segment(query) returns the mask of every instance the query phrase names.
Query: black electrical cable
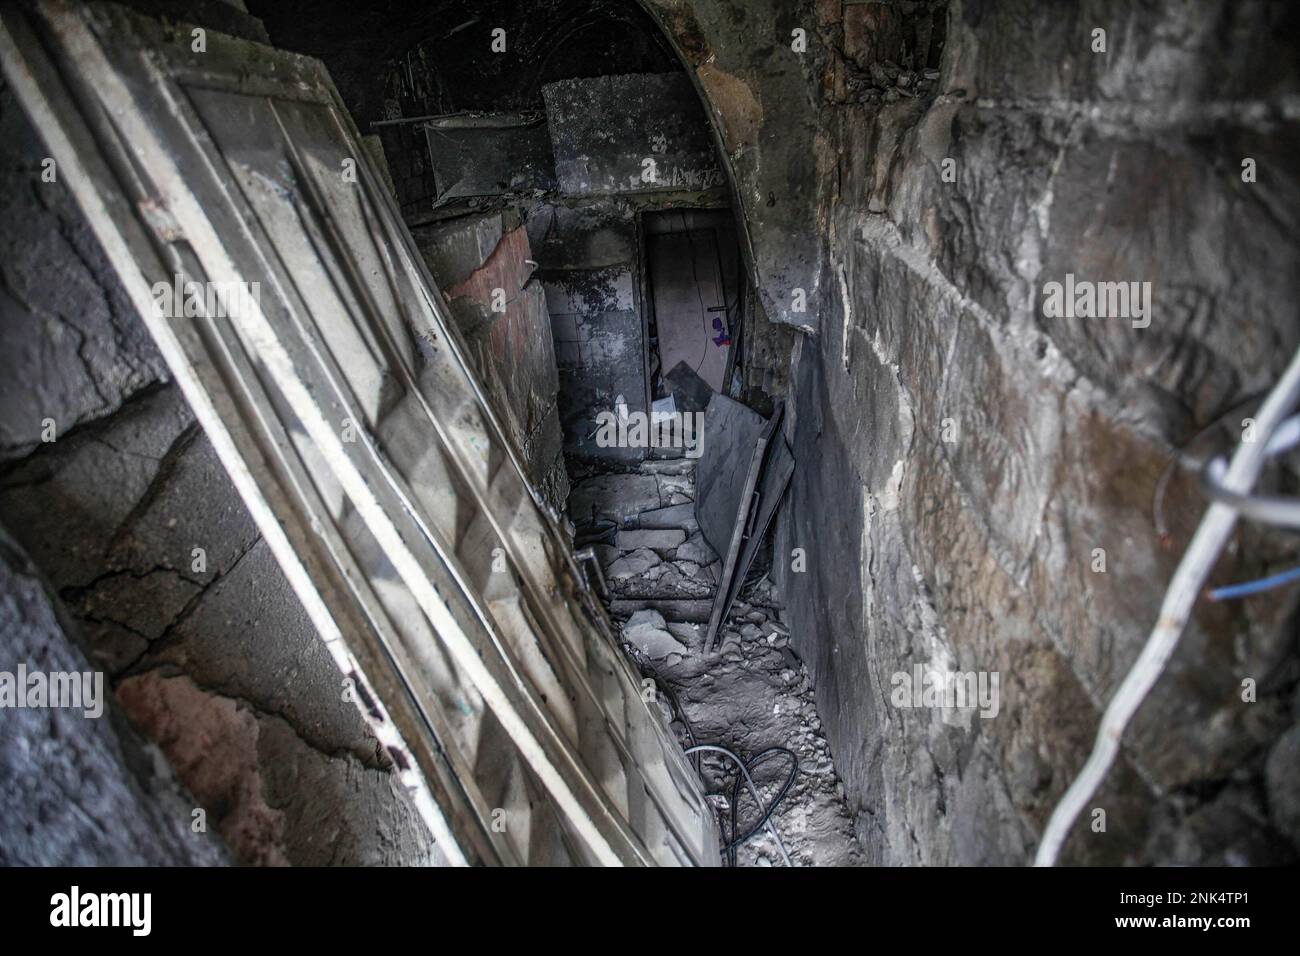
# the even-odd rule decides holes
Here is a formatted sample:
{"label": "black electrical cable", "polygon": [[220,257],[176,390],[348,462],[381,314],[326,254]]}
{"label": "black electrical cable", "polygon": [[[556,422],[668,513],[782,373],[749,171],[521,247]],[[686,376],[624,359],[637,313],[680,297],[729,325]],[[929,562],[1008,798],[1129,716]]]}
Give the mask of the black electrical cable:
{"label": "black electrical cable", "polygon": [[752,772],[757,766],[774,756],[788,756],[791,762],[791,769],[783,785],[769,804],[758,821],[742,836],[737,837],[738,821],[738,806],[741,788],[742,776],[738,774],[733,784],[730,814],[730,824],[731,840],[723,849],[724,853],[728,854],[730,865],[734,867],[737,863],[736,850],[763,829],[779,806],[797,777],[799,766],[798,757],[786,747],[774,746],[766,749],[753,756],[745,763],[746,769]]}
{"label": "black electrical cable", "polygon": [[[686,754],[706,751],[719,753],[725,756],[738,766],[739,770],[757,805],[762,806],[762,799],[757,786],[749,770],[749,765],[730,749],[716,744],[703,744],[687,749]],[[760,826],[765,827],[771,834],[783,859],[788,866],[794,865],[771,819],[775,806],[770,803],[765,812]],[[725,858],[730,859],[731,843],[726,844],[728,854]],[[746,835],[745,839],[752,837],[752,833]],[[781,797],[788,786],[787,782],[787,787],[783,787]]]}
{"label": "black electrical cable", "polygon": [[[643,673],[648,673],[664,691],[674,712],[683,725],[689,744],[685,751],[702,778],[701,754],[707,751],[718,752],[730,758],[740,769],[733,782],[730,804],[730,826],[725,828],[719,810],[719,828],[723,838],[721,853],[730,866],[737,866],[737,849],[751,839],[767,826],[797,778],[799,767],[798,757],[786,747],[772,746],[745,760],[728,748],[713,744],[699,744],[692,726],[671,686],[637,648],[627,645]],[[787,756],[791,762],[791,768],[784,782],[772,800],[764,805],[752,779],[752,770],[775,756]],[[761,816],[751,828],[741,836],[737,836],[739,794],[742,783],[747,783],[761,812]],[[782,846],[782,853],[788,861],[788,856]]]}

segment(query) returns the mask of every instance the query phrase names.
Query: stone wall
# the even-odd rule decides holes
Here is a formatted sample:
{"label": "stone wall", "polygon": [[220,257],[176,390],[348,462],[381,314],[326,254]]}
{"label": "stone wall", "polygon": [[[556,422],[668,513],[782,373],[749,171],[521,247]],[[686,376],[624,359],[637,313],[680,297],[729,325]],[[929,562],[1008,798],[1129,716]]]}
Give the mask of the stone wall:
{"label": "stone wall", "polygon": [[[781,550],[806,549],[806,572],[785,575],[796,646],[809,658],[837,764],[858,802],[863,843],[878,863],[1022,863],[1030,858],[1052,806],[1084,761],[1100,715],[1154,625],[1164,588],[1204,508],[1193,477],[1177,474],[1155,519],[1154,489],[1173,452],[1240,400],[1269,387],[1300,341],[1295,260],[1300,194],[1289,166],[1297,148],[1295,12],[1272,3],[954,3],[948,7],[939,73],[928,84],[918,38],[932,22],[933,4],[877,3],[825,17],[820,39],[830,53],[822,122],[838,144],[829,229],[832,240],[819,336],[802,341],[794,377],[791,434],[798,463]],[[1269,863],[1296,859],[1295,770],[1273,752],[1298,715],[1295,595],[1284,590],[1239,603],[1201,603],[1180,647],[1126,737],[1122,758],[1091,806],[1107,813],[1104,833],[1086,815],[1067,842],[1065,860],[1078,863]],[[895,674],[922,670],[998,672],[1001,692],[997,717],[895,706]],[[1049,318],[1044,287],[1069,275],[1094,281],[1151,282],[1150,325],[1123,318]],[[1216,583],[1247,579],[1292,563],[1285,539],[1244,527],[1213,576]],[[1201,454],[1237,440],[1246,408],[1195,447]],[[1106,30],[1107,52],[1093,52],[1094,28]],[[1258,180],[1243,183],[1243,159],[1255,160]],[[1245,678],[1256,681],[1258,700],[1242,701]],[[1295,489],[1292,472],[1271,479]]]}

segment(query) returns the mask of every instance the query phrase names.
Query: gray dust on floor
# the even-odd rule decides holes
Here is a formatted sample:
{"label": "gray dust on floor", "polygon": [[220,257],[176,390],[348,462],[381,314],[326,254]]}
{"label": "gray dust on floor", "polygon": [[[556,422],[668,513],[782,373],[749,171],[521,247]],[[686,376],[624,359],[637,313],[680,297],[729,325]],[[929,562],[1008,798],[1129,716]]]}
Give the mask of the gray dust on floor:
{"label": "gray dust on floor", "polygon": [[[684,748],[694,741],[725,746],[747,761],[773,745],[789,749],[799,760],[799,773],[771,818],[794,865],[805,866],[857,865],[862,861],[851,817],[817,713],[807,671],[790,646],[779,596],[766,575],[746,587],[724,623],[718,648],[710,654],[703,645],[720,562],[700,533],[693,515],[694,461],[687,458],[644,462],[636,472],[595,475],[577,483],[569,504],[579,546],[592,544],[605,574],[611,613],[622,624],[624,641],[643,672],[660,684],[659,702]],[[721,754],[705,753],[699,761],[708,795],[729,833],[735,764]],[[742,866],[780,866],[785,863],[774,838],[764,828],[736,850],[736,864]],[[751,771],[765,806],[785,783],[791,764],[786,755],[773,755]],[[737,810],[740,835],[752,829],[763,813],[743,785]]]}

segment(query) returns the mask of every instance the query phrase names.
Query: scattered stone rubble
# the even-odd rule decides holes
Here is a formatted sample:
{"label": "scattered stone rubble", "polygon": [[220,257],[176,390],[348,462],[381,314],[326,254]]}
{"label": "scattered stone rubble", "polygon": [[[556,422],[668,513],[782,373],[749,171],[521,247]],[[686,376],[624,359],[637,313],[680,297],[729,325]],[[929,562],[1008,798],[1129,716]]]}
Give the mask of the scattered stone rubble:
{"label": "scattered stone rubble", "polygon": [[[791,648],[779,598],[766,576],[743,591],[721,629],[718,648],[710,654],[703,645],[719,569],[719,558],[702,536],[693,515],[694,459],[645,461],[636,472],[599,474],[577,482],[569,502],[579,544],[593,546],[604,572],[611,614],[622,623],[624,641],[646,675],[655,678],[661,690],[659,702],[684,748],[692,741],[676,707],[680,705],[696,742],[724,745],[746,759],[771,746],[785,746],[799,757],[800,773],[772,819],[795,865],[853,865],[862,862],[852,820],[815,708],[808,673]],[[705,753],[699,761],[710,799],[727,820],[735,767],[724,757]],[[738,850],[738,866],[783,865],[773,837],[763,831]],[[788,772],[788,761],[783,756],[762,763],[753,773],[766,801],[780,788]],[[741,831],[749,829],[760,815],[746,792],[739,805]]]}

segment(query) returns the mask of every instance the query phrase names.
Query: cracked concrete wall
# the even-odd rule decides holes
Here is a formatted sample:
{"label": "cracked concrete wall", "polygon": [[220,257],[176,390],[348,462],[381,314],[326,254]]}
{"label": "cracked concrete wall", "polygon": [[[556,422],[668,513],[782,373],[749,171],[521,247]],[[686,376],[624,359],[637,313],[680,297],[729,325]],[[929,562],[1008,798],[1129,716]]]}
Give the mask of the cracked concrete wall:
{"label": "cracked concrete wall", "polygon": [[[203,808],[209,829],[242,864],[435,863],[441,858],[407,797],[394,786],[385,757],[352,704],[344,701],[342,680],[124,295],[63,183],[41,181],[43,147],[7,90],[0,93],[0,177],[3,181],[0,390],[0,522],[30,556],[69,626],[56,629],[32,588],[32,571],[8,574],[0,603],[21,625],[0,627],[0,670],[13,671],[18,663],[46,670],[83,653],[106,676],[116,732],[82,727],[59,712],[5,712],[3,775],[7,807],[47,808],[35,817],[5,812],[3,839],[20,859],[82,863],[219,862],[227,858],[218,841],[208,850],[188,840],[191,809]],[[62,841],[82,830],[64,819],[80,794],[94,803],[89,820],[120,821],[120,831],[73,848]],[[123,714],[149,742],[157,761],[133,755]],[[41,441],[45,419],[53,419],[55,442]],[[70,740],[67,748],[51,745],[56,736]]]}
{"label": "cracked concrete wall", "polygon": [[[938,75],[926,78],[919,22],[936,4],[883,3],[828,16],[818,40],[830,52],[823,119],[837,143],[829,273],[837,294],[823,298],[821,333],[800,343],[789,428],[798,464],[781,550],[806,549],[806,571],[785,574],[796,646],[809,661],[836,762],[857,805],[863,846],[877,863],[1025,863],[1053,805],[1084,761],[1101,713],[1155,623],[1163,590],[1205,506],[1192,475],[1171,480],[1159,525],[1152,506],[1155,485],[1174,452],[1242,398],[1269,387],[1300,341],[1294,310],[1300,289],[1295,263],[1300,196],[1293,173],[1300,87],[1295,9],[1259,2],[1041,4],[952,2]],[[1278,591],[1240,603],[1201,603],[1180,647],[1126,737],[1122,757],[1090,808],[1107,811],[1104,833],[1087,813],[1068,840],[1063,859],[1077,863],[1280,863],[1297,859],[1295,742],[1300,708],[1295,592]],[[1148,328],[1124,319],[1052,319],[1044,308],[1045,284],[1071,273],[1095,281],[1152,281],[1154,308]],[[914,668],[999,673],[1000,711],[991,720],[950,709],[896,707],[894,677]],[[1215,584],[1252,578],[1292,563],[1287,539],[1244,526],[1213,576]],[[1201,455],[1239,440],[1244,409],[1194,448]],[[934,84],[921,95],[899,95],[905,77]],[[1092,52],[1092,29],[1107,30],[1108,53]],[[1242,182],[1242,158],[1257,161],[1258,181]],[[1258,700],[1242,700],[1245,678],[1256,681]],[[1269,479],[1294,492],[1293,470]],[[858,561],[860,580],[840,574]]]}
{"label": "cracked concrete wall", "polygon": [[[222,865],[230,861],[226,848],[213,834],[192,829],[195,801],[179,784],[157,747],[144,741],[123,718],[121,710],[109,704],[98,717],[87,716],[85,709],[47,708],[5,709],[0,737],[0,803],[4,808],[0,837],[0,866],[72,865]],[[0,668],[12,676],[20,662],[41,671],[85,674],[92,669],[77,646],[68,637],[63,619],[38,570],[12,539],[0,532],[0,629],[4,650]]]}
{"label": "cracked concrete wall", "polygon": [[[166,367],[120,286],[99,281],[109,268],[94,237],[84,225],[70,193],[60,185],[42,182],[48,153],[5,83],[0,79],[0,223],[0,351],[6,370],[0,379],[0,462],[27,454],[40,444],[45,419],[52,419],[61,431],[114,412],[124,401],[151,384],[169,379]],[[29,378],[39,376],[43,387],[33,390]]]}

